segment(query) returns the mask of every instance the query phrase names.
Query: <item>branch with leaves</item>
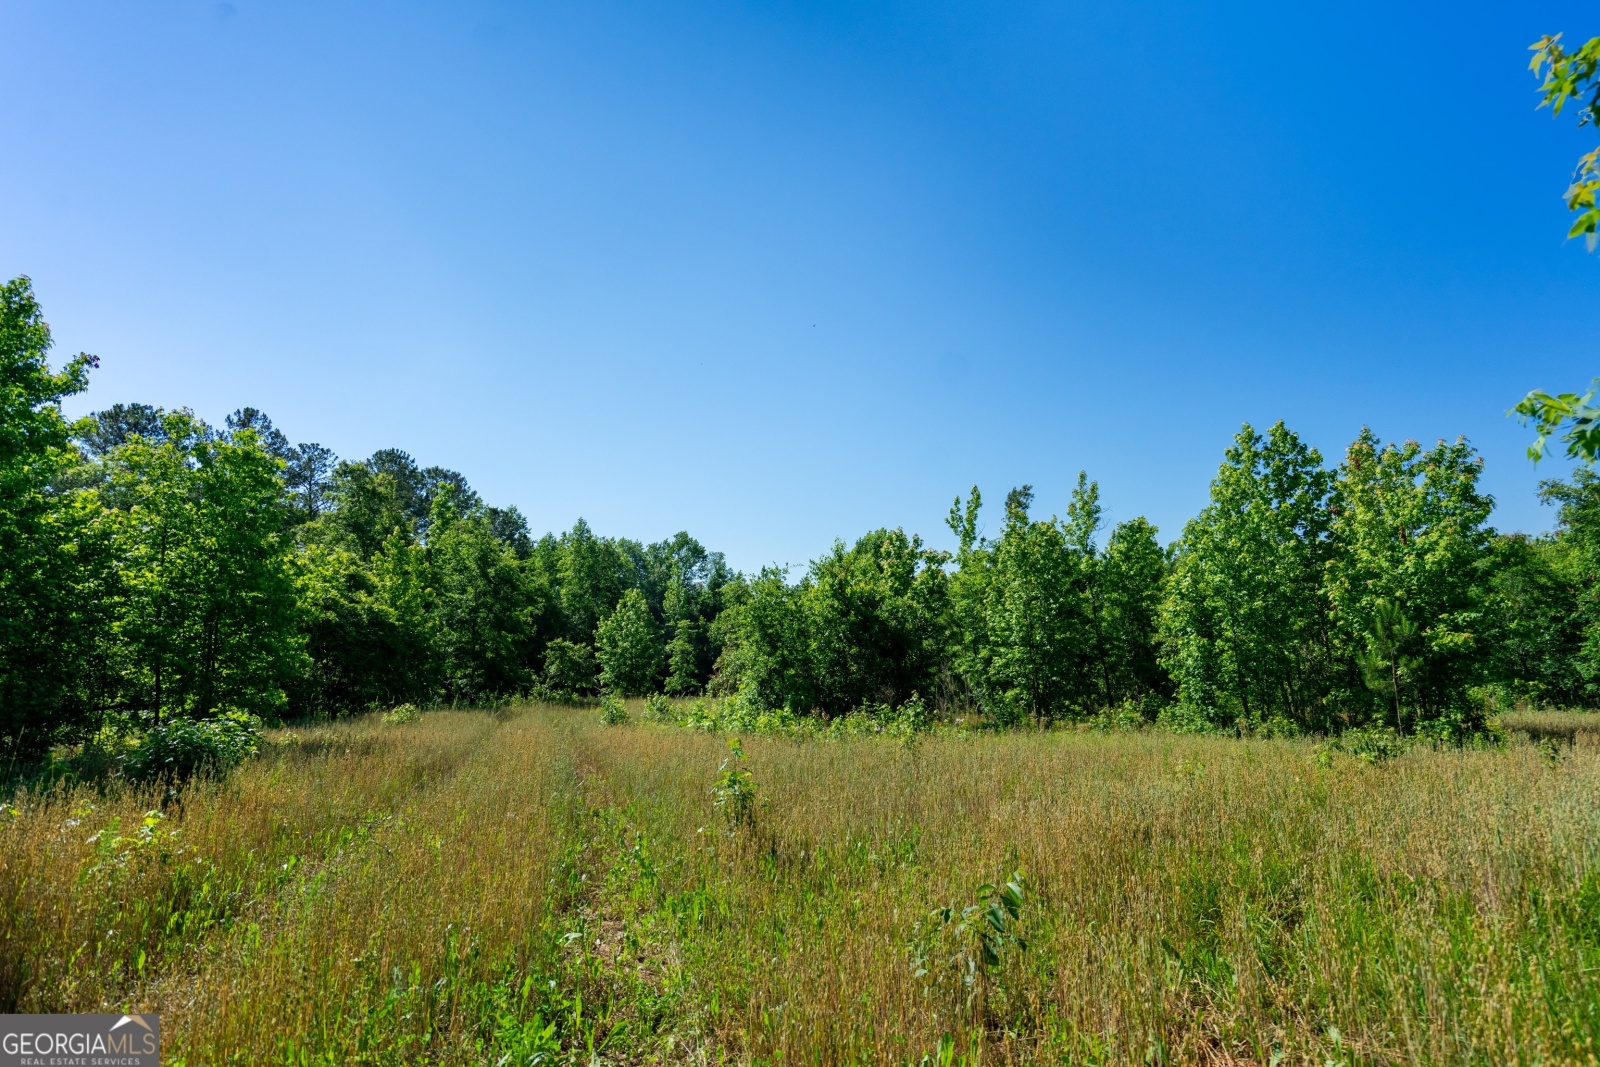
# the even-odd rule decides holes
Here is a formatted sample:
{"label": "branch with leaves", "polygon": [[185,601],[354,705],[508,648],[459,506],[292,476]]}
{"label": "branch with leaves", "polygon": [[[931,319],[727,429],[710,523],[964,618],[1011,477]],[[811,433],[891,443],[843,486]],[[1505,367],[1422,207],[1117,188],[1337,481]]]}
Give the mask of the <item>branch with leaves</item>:
{"label": "branch with leaves", "polygon": [[[1569,101],[1580,100],[1579,126],[1600,124],[1600,37],[1592,38],[1575,51],[1567,51],[1560,42],[1561,34],[1543,37],[1529,48],[1534,54],[1529,66],[1536,76],[1542,75],[1541,105],[1550,107],[1554,115],[1559,115]],[[1579,158],[1572,183],[1565,195],[1569,210],[1580,213],[1569,231],[1569,238],[1584,234],[1588,249],[1593,250],[1600,235],[1600,208],[1596,204],[1596,194],[1600,189],[1600,147]]]}
{"label": "branch with leaves", "polygon": [[[1570,101],[1578,101],[1580,127],[1593,125],[1600,130],[1600,37],[1594,37],[1572,52],[1561,44],[1561,34],[1547,35],[1531,45],[1530,70],[1540,78],[1541,107],[1548,106],[1558,116]],[[1600,456],[1600,407],[1595,404],[1596,391],[1593,387],[1583,395],[1568,393],[1552,395],[1538,389],[1531,392],[1511,410],[1524,425],[1533,425],[1539,434],[1527,453],[1536,462],[1542,458],[1548,438],[1558,432],[1568,458],[1590,463]],[[1570,211],[1578,213],[1568,232],[1568,238],[1584,235],[1588,250],[1593,251],[1600,236],[1600,208],[1595,199],[1600,190],[1600,147],[1580,157],[1565,198]]]}
{"label": "branch with leaves", "polygon": [[1555,434],[1564,444],[1567,458],[1591,463],[1600,455],[1600,404],[1596,403],[1597,390],[1600,386],[1600,379],[1596,379],[1585,394],[1566,393],[1551,395],[1542,390],[1533,390],[1511,410],[1523,425],[1531,425],[1537,430],[1537,437],[1528,449],[1528,456],[1536,463],[1543,457],[1548,439]]}

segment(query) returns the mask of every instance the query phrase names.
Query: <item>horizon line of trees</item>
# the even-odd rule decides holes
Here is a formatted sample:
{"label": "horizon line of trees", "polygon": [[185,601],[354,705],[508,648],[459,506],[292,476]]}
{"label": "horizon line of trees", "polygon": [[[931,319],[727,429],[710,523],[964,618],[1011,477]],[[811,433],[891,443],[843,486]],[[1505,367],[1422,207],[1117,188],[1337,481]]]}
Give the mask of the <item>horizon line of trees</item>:
{"label": "horizon line of trees", "polygon": [[188,411],[120,403],[69,424],[59,403],[86,388],[95,359],[82,355],[51,371],[49,332],[26,277],[0,285],[0,758],[24,759],[111,725],[244,711],[270,719],[341,714],[403,703],[470,703],[511,696],[736,694],[760,707],[831,716],[922,697],[946,709],[974,709],[1003,724],[1038,723],[1119,708],[1189,726],[1325,732],[1374,723],[1453,737],[1481,728],[1487,696],[1572,705],[1593,703],[1600,664],[1600,482],[1586,469],[1541,491],[1561,511],[1558,531],[1543,537],[1498,534],[1486,524],[1493,501],[1478,488],[1481,460],[1467,442],[1385,444],[1365,430],[1333,469],[1280,422],[1263,434],[1245,425],[1225,454],[1206,506],[1165,549],[1143,517],[1106,528],[1097,483],[1081,473],[1063,516],[1037,517],[1031,486],[1009,492],[995,537],[983,536],[977,487],[948,514],[957,550],[943,553],[899,529],[877,529],[814,560],[797,581],[776,567],[743,576],[685,532],[653,544],[596,535],[581,518],[568,532],[534,538],[518,510],[485,504],[458,471],[422,466],[398,448],[343,462],[318,443],[291,444],[260,410],[239,408],[217,428]]}

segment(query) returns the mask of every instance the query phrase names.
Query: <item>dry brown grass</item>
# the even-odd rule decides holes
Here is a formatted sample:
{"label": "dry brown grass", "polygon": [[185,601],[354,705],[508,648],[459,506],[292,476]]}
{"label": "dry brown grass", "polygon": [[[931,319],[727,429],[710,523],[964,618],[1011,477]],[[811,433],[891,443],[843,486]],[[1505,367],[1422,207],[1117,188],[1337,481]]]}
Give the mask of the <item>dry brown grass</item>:
{"label": "dry brown grass", "polygon": [[[727,753],[723,738],[669,727],[598,727],[594,711],[532,708],[499,720],[479,713],[434,713],[405,728],[364,723],[306,731],[223,784],[192,789],[148,843],[107,864],[86,839],[113,817],[132,827],[152,798],[66,793],[24,800],[0,825],[0,967],[8,1010],[82,1010],[135,1004],[162,1012],[169,1056],[197,1065],[241,1058],[338,1063],[529,1062],[523,1022],[538,1012],[571,1062],[934,1063],[1589,1063],[1600,1032],[1600,749],[1414,752],[1376,768],[1342,756],[1323,768],[1301,743],[1079,733],[831,742],[745,739],[761,800],[753,826],[730,831],[712,806],[711,781]],[[978,886],[1016,869],[1029,880],[1020,929],[1030,944],[964,981],[960,939],[927,933],[931,908],[972,903]],[[912,943],[922,941],[928,974],[914,974]]]}

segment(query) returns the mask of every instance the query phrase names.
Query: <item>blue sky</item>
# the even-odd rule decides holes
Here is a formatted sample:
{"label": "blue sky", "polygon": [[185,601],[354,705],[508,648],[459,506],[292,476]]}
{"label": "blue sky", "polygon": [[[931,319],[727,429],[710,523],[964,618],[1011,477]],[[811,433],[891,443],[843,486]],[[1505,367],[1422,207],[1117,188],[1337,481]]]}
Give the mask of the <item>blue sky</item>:
{"label": "blue sky", "polygon": [[878,525],[903,526],[943,545],[950,498],[979,483],[994,527],[1006,488],[1032,482],[1040,511],[1062,510],[1078,469],[1100,480],[1111,520],[1147,514],[1170,539],[1204,502],[1209,479],[1238,424],[1284,419],[1333,461],[1364,424],[1387,439],[1467,436],[1482,450],[1502,529],[1548,528],[1533,489],[1565,468],[1524,459],[1528,434],[1503,414],[1530,387],[1578,388],[1596,373],[1592,335],[1600,259],[1567,240],[1561,190],[1593,134],[1538,110],[1525,46],[1542,33],[1600,34],[1595,8],[1574,3],[745,3],[201,3],[0,3],[0,272],[31,274],[63,352],[94,351],[103,365],[73,413],[128,400],[190,406],[213,421],[245,403],[265,409],[288,434],[357,458],[389,445],[463,472],[490,502],[519,505],[537,533],[586,517],[600,531],[653,540],[685,527],[741,567],[804,560]]}

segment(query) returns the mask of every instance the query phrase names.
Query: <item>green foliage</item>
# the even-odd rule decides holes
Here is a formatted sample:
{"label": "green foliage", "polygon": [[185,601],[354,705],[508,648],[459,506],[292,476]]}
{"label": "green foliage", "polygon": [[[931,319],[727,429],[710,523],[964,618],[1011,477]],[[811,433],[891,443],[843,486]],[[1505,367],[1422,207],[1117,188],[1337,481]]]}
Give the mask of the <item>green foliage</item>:
{"label": "green foliage", "polygon": [[1205,719],[1216,725],[1259,724],[1279,716],[1311,729],[1328,722],[1326,700],[1334,680],[1327,597],[1321,580],[1332,551],[1328,499],[1334,483],[1319,454],[1279,422],[1264,437],[1246,425],[1236,437],[1212,485],[1209,506],[1187,524],[1176,551],[1161,624],[1164,663],[1174,682],[1185,723]]}
{"label": "green foliage", "polygon": [[[1484,569],[1491,540],[1486,523],[1493,502],[1477,489],[1482,464],[1464,439],[1425,450],[1415,442],[1383,446],[1365,430],[1348,451],[1335,491],[1334,552],[1327,566],[1327,587],[1340,645],[1356,658],[1393,648],[1397,675],[1403,671],[1413,706],[1411,729],[1428,720],[1444,723],[1455,734],[1474,732],[1482,727],[1482,707],[1470,691],[1485,680],[1488,657],[1483,638],[1490,630]],[[1350,714],[1361,720],[1377,717],[1371,690],[1351,687],[1342,692]],[[1389,695],[1394,705],[1403,693],[1397,688]]]}
{"label": "green foliage", "polygon": [[415,704],[405,703],[395,707],[381,716],[382,723],[390,726],[412,724],[420,721],[421,713]]}
{"label": "green foliage", "polygon": [[[1543,37],[1529,49],[1535,53],[1529,65],[1535,76],[1543,76],[1540,87],[1541,105],[1550,107],[1554,115],[1559,115],[1569,100],[1580,101],[1579,126],[1600,124],[1600,55],[1600,37],[1592,38],[1574,51],[1568,51],[1560,42],[1561,34]],[[1565,194],[1569,210],[1579,214],[1569,230],[1569,238],[1584,234],[1589,249],[1593,250],[1600,232],[1600,209],[1595,200],[1600,188],[1600,147],[1580,157],[1572,183]]]}
{"label": "green foliage", "polygon": [[1395,730],[1403,733],[1404,725],[1401,689],[1412,681],[1422,660],[1409,652],[1414,648],[1418,634],[1416,626],[1395,602],[1381,599],[1375,603],[1372,619],[1372,629],[1367,633],[1365,654],[1357,657],[1368,688],[1392,698]]}
{"label": "green foliage", "polygon": [[817,686],[811,655],[811,636],[804,584],[790,585],[785,571],[768,567],[749,584],[745,601],[718,619],[718,631],[725,644],[720,667],[723,679],[732,681],[746,698],[761,708],[785,708],[795,714],[805,714],[818,705]]}
{"label": "green foliage", "polygon": [[1115,528],[1103,554],[1096,540],[1102,524],[1098,485],[1081,472],[1064,520],[1033,520],[1028,514],[1034,494],[1028,485],[1009,493],[1001,535],[993,543],[977,536],[982,497],[974,487],[964,506],[958,497],[947,520],[959,543],[958,570],[950,581],[951,612],[957,635],[950,644],[951,666],[969,694],[998,723],[1042,722],[1166,690],[1166,680],[1155,653],[1155,629],[1166,565],[1152,525],[1139,518]]}
{"label": "green foliage", "polygon": [[1490,684],[1503,703],[1526,702],[1575,706],[1594,700],[1585,665],[1584,644],[1591,609],[1581,592],[1587,584],[1580,569],[1574,531],[1567,527],[1555,536],[1508,535],[1496,538],[1490,549],[1488,601],[1491,625],[1485,640],[1493,650]]}
{"label": "green foliage", "polygon": [[756,816],[757,788],[752,773],[743,766],[746,757],[740,739],[732,736],[727,743],[730,754],[720,765],[711,791],[714,807],[722,817],[727,831],[731,834],[752,827]]}
{"label": "green foliage", "polygon": [[[646,717],[706,729],[814,737],[919,736],[940,720],[953,729],[1087,721],[1101,727],[1283,735],[1329,733],[1381,722],[1421,738],[1458,741],[1485,733],[1484,701],[1592,703],[1600,687],[1600,485],[1586,470],[1543,491],[1562,510],[1559,531],[1546,537],[1495,536],[1469,445],[1383,445],[1365,431],[1335,472],[1280,422],[1262,436],[1246,425],[1226,453],[1207,505],[1168,552],[1147,520],[1134,518],[1105,531],[1098,485],[1081,471],[1061,517],[1034,518],[1031,486],[1011,490],[995,537],[983,535],[978,488],[950,508],[953,557],[898,529],[878,529],[813,561],[798,581],[772,567],[747,580],[685,532],[652,544],[599,536],[583,521],[534,541],[517,509],[486,506],[458,472],[422,465],[395,448],[342,464],[319,444],[292,444],[259,409],[238,408],[219,431],[188,411],[118,403],[68,427],[58,403],[85,385],[89,356],[52,373],[44,359],[51,342],[26,278],[5,285],[0,310],[0,503],[0,758],[36,760],[53,745],[142,720],[209,719],[221,711],[327,716],[406,704],[500,705],[517,695],[651,697]],[[1593,70],[1549,43],[1553,107],[1592,81]],[[1588,398],[1565,400],[1561,418],[1581,429]]]}
{"label": "green foliage", "polygon": [[36,755],[55,742],[76,736],[91,725],[98,694],[100,639],[103,634],[104,581],[108,560],[93,501],[84,493],[53,488],[78,463],[60,407],[60,400],[84,390],[95,358],[80,354],[54,373],[46,360],[53,341],[26,276],[0,285],[0,761]]}
{"label": "green foliage", "polygon": [[665,692],[674,695],[687,695],[698,691],[702,686],[700,678],[706,640],[704,628],[695,620],[682,620],[676,624],[674,634],[667,646],[668,675],[663,687]]}
{"label": "green foliage", "polygon": [[541,590],[522,566],[513,547],[496,536],[486,509],[479,506],[463,512],[457,508],[460,498],[455,487],[447,483],[438,488],[431,507],[426,554],[432,589],[432,624],[443,669],[445,694],[454,701],[471,701],[528,688],[531,676],[534,628],[532,622],[540,610]]}
{"label": "green foliage", "polygon": [[[1600,125],[1600,36],[1569,52],[1561,43],[1561,34],[1547,35],[1529,47],[1534,52],[1529,67],[1540,78],[1541,107],[1547,106],[1558,116],[1569,101],[1579,102],[1579,127]],[[1583,395],[1574,393],[1550,394],[1542,390],[1533,390],[1511,410],[1524,425],[1533,425],[1538,433],[1527,454],[1536,462],[1542,457],[1549,437],[1558,434],[1568,458],[1590,463],[1600,456],[1600,407],[1595,404],[1596,389],[1594,385]],[[1565,196],[1569,211],[1577,215],[1569,230],[1568,238],[1584,235],[1587,248],[1592,252],[1600,235],[1600,147],[1581,156]]]}
{"label": "green foliage", "polygon": [[1327,742],[1319,751],[1320,762],[1327,763],[1326,759],[1320,759],[1322,753],[1329,752],[1344,753],[1370,765],[1377,765],[1402,755],[1412,743],[1395,729],[1387,726],[1373,725],[1349,730]]}
{"label": "green foliage", "polygon": [[1534,427],[1537,436],[1527,450],[1529,458],[1536,463],[1543,457],[1550,437],[1559,434],[1566,458],[1591,463],[1600,455],[1600,405],[1596,405],[1596,391],[1600,384],[1599,378],[1585,394],[1565,393],[1553,395],[1538,389],[1530,391],[1511,411],[1522,425]]}
{"label": "green foliage", "polygon": [[1168,565],[1165,553],[1158,543],[1156,527],[1141,517],[1117,524],[1108,538],[1104,554],[1097,560],[1096,591],[1098,599],[1099,643],[1107,675],[1108,705],[1134,699],[1142,704],[1158,703],[1170,693],[1170,682],[1159,661],[1159,625]]}
{"label": "green foliage", "polygon": [[441,689],[440,666],[429,616],[432,600],[424,550],[398,533],[367,562],[348,549],[315,542],[305,545],[299,555],[301,621],[310,666],[293,687],[293,707],[303,713],[330,715],[366,707],[429,699]]}
{"label": "green foliage", "polygon": [[260,720],[247,714],[230,713],[211,719],[177,718],[147,730],[123,765],[123,775],[133,782],[164,782],[170,785],[180,785],[195,777],[223,775],[257,753],[259,742]]}
{"label": "green foliage", "polygon": [[[1539,680],[1542,688],[1551,689],[1554,702],[1575,705],[1592,705],[1600,696],[1600,475],[1587,468],[1575,469],[1570,483],[1547,481],[1541,485],[1541,500],[1559,506],[1557,533],[1543,553],[1564,595],[1539,599],[1539,612],[1553,614],[1552,625],[1541,631],[1537,639],[1548,651],[1542,669],[1537,672],[1526,661],[1512,664],[1502,673],[1502,680]],[[1517,632],[1513,629],[1504,647],[1514,648]],[[1541,576],[1548,587],[1550,576]]]}
{"label": "green foliage", "polygon": [[1125,731],[1142,729],[1151,723],[1159,713],[1159,709],[1155,709],[1155,714],[1147,715],[1144,703],[1128,699],[1117,705],[1103,709],[1090,721],[1095,729],[1106,731]]}
{"label": "green foliage", "polygon": [[118,564],[111,606],[123,700],[130,707],[150,710],[158,722],[164,712],[204,717],[218,707],[233,707],[270,718],[282,714],[287,704],[286,683],[301,672],[304,656],[291,540],[284,530],[285,499],[280,466],[247,429],[230,440],[215,435],[190,415],[180,412],[163,415],[164,440],[152,443],[136,435],[107,455],[106,518]]}
{"label": "green foliage", "polygon": [[637,589],[629,589],[621,598],[615,609],[599,626],[596,635],[596,654],[601,667],[601,683],[607,689],[628,696],[642,696],[656,690],[660,682],[664,655],[660,634],[643,594]]}
{"label": "green foliage", "polygon": [[626,550],[628,546],[597,537],[581,517],[561,540],[556,580],[562,615],[566,622],[570,639],[579,642],[594,642],[600,623],[611,615],[629,585],[634,568]]}
{"label": "green foliage", "polygon": [[1010,707],[1038,723],[1081,709],[1092,694],[1088,660],[1091,631],[1085,600],[1077,595],[1085,561],[1082,550],[1069,542],[1069,529],[1057,520],[1033,521],[1026,512],[1033,493],[1026,486],[1008,502],[1005,526],[990,555],[983,607],[984,634],[979,689],[989,696],[990,703]]}
{"label": "green foliage", "polygon": [[622,726],[629,724],[629,714],[625,705],[621,698],[612,693],[607,693],[602,697],[600,723],[606,726]]}
{"label": "green foliage", "polygon": [[938,983],[952,976],[969,988],[999,972],[1012,952],[1025,950],[1029,944],[1019,931],[1022,911],[1026,898],[1026,880],[1022,871],[1015,871],[1003,885],[985,884],[977,888],[974,903],[958,908],[952,905],[934,909],[924,921],[910,947],[912,973],[915,977]]}
{"label": "green foliage", "polygon": [[561,699],[569,699],[592,692],[597,687],[597,666],[593,650],[588,645],[579,645],[561,638],[550,640],[545,649],[543,684],[548,693]]}
{"label": "green foliage", "polygon": [[919,537],[908,537],[902,530],[881,529],[863,536],[848,550],[838,541],[830,554],[812,564],[804,590],[817,706],[828,714],[841,714],[868,701],[899,704],[932,684],[942,650],[947,584],[945,554],[924,548]]}
{"label": "green foliage", "polygon": [[935,685],[946,642],[948,578],[944,571],[945,554],[924,548],[921,541],[898,530],[877,530],[861,538],[850,549],[838,542],[828,555],[812,563],[803,581],[790,586],[785,572],[767,568],[750,584],[745,599],[721,618],[716,633],[726,644],[722,668],[757,706],[837,717],[867,702],[898,704]]}

